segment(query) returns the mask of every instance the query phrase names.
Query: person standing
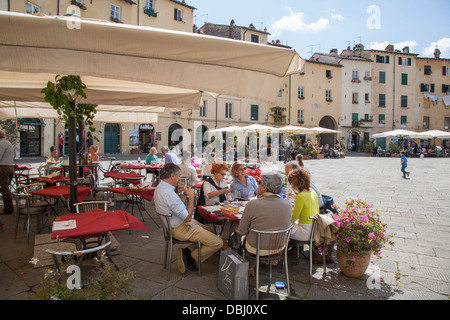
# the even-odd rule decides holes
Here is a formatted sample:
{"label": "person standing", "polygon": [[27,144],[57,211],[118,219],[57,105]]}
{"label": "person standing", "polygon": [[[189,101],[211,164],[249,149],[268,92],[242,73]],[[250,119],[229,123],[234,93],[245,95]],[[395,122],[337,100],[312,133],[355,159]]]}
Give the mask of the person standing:
{"label": "person standing", "polygon": [[401,151],[401,171],[403,174],[403,178],[407,179],[406,178],[406,176],[407,174],[409,178],[410,172],[408,171],[406,171],[407,165],[407,159],[406,155],[404,151]]}
{"label": "person standing", "polygon": [[59,136],[59,152],[61,158],[64,154],[64,137],[62,133],[60,133]]}
{"label": "person standing", "polygon": [[9,188],[14,175],[14,164],[15,152],[14,148],[10,142],[6,138],[5,132],[2,130],[0,130],[0,191],[2,195],[4,210],[3,214],[13,214],[13,203],[12,196],[11,192]]}

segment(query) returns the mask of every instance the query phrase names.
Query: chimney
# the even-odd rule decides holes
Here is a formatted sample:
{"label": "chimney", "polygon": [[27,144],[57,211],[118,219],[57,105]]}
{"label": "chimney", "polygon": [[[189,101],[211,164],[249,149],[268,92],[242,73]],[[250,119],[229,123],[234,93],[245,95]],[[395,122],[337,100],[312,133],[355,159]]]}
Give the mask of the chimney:
{"label": "chimney", "polygon": [[235,26],[235,22],[233,18],[230,23],[230,26]]}
{"label": "chimney", "polygon": [[434,55],[435,59],[440,59],[440,56],[441,52],[437,47],[434,52]]}
{"label": "chimney", "polygon": [[338,50],[335,48],[334,48],[330,50],[330,54],[334,56],[337,56],[338,54]]}
{"label": "chimney", "polygon": [[407,46],[403,48],[403,53],[409,53],[409,47]]}
{"label": "chimney", "polygon": [[392,52],[394,52],[394,46],[390,44],[385,48],[385,51]]}
{"label": "chimney", "polygon": [[362,44],[357,44],[353,47],[353,51],[360,51],[364,50],[364,45]]}

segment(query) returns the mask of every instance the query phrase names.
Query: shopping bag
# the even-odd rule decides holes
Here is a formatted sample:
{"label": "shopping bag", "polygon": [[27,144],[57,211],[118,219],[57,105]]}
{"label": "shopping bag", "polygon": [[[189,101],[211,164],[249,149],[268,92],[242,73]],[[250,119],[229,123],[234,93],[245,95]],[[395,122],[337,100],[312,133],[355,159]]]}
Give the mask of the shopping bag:
{"label": "shopping bag", "polygon": [[224,294],[227,299],[236,300],[248,300],[248,274],[249,262],[245,260],[238,254],[232,250],[227,251],[221,251],[220,256],[219,268],[218,287],[220,291]]}

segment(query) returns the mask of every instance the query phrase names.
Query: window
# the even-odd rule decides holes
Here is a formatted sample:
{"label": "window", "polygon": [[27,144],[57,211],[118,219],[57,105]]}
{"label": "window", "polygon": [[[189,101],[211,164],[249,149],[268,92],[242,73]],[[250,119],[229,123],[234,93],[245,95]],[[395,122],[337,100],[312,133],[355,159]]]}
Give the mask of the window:
{"label": "window", "polygon": [[370,97],[369,93],[365,93],[365,101],[366,103],[370,103]]}
{"label": "window", "polygon": [[326,70],[326,77],[328,78],[332,78],[332,71],[330,70]]}
{"label": "window", "polygon": [[386,99],[385,94],[379,94],[379,106],[381,107],[385,107],[386,105]]}
{"label": "window", "polygon": [[403,108],[407,108],[408,106],[408,96],[402,95],[401,98],[401,107]]}
{"label": "window", "polygon": [[442,84],[442,93],[446,93],[450,92],[450,85]]}
{"label": "window", "polygon": [[154,0],[145,0],[145,9],[154,10]]}
{"label": "window", "polygon": [[402,82],[401,80],[402,85],[407,85],[408,83],[408,74],[402,73]]}
{"label": "window", "polygon": [[175,8],[174,9],[174,20],[182,22],[183,20],[183,14],[182,10]]}
{"label": "window", "polygon": [[444,129],[447,130],[450,128],[450,117],[445,117],[444,120]]}
{"label": "window", "polygon": [[41,12],[41,8],[40,7],[29,2],[27,2],[26,5],[26,13],[32,14],[36,13],[40,13]]}
{"label": "window", "polygon": [[435,85],[433,84],[427,84],[421,83],[420,88],[422,93],[423,92],[434,92],[435,88]]}
{"label": "window", "polygon": [[299,86],[298,89],[298,97],[299,99],[303,99],[304,97],[304,87]]}
{"label": "window", "polygon": [[352,121],[357,121],[359,117],[358,118],[358,113],[352,113]]}
{"label": "window", "polygon": [[411,58],[407,58],[399,57],[398,62],[399,65],[406,65],[411,66]]}
{"label": "window", "polygon": [[431,75],[432,73],[431,66],[429,65],[425,65],[424,68],[424,74],[427,75]]}
{"label": "window", "polygon": [[326,90],[326,101],[332,101],[332,94],[331,90]]}
{"label": "window", "polygon": [[402,125],[406,126],[407,122],[407,116],[401,116],[401,125]]}
{"label": "window", "polygon": [[357,70],[353,70],[352,73],[352,80],[354,81],[358,81],[359,79],[359,71]]}
{"label": "window", "polygon": [[110,17],[114,19],[116,19],[120,21],[120,14],[121,9],[120,7],[113,4],[111,4],[111,15]]}
{"label": "window", "polygon": [[254,34],[251,34],[251,42],[255,43],[259,43],[259,36]]}
{"label": "window", "polygon": [[428,116],[424,116],[423,119],[423,129],[429,129],[430,123],[430,117]]}
{"label": "window", "polygon": [[442,75],[450,75],[450,67],[444,66],[443,67],[443,71]]}
{"label": "window", "polygon": [[371,78],[370,71],[366,71],[365,74],[364,79],[367,80],[371,80]]}
{"label": "window", "polygon": [[379,83],[385,83],[385,72],[380,71],[379,74]]}
{"label": "window", "polygon": [[300,123],[304,123],[304,110],[298,110],[298,122]]}
{"label": "window", "polygon": [[391,57],[387,56],[376,55],[376,62],[379,63],[384,63],[389,64],[389,58]]}
{"label": "window", "polygon": [[364,116],[364,120],[370,120],[370,115],[369,114],[365,114]]}
{"label": "window", "polygon": [[259,106],[257,105],[251,105],[251,120],[258,121],[258,116]]}
{"label": "window", "polygon": [[203,100],[203,105],[204,106],[200,107],[199,112],[199,117],[206,117],[207,115],[207,101],[205,100]]}
{"label": "window", "polygon": [[230,119],[232,118],[232,114],[233,104],[231,103],[226,103],[225,106],[225,118],[229,118]]}
{"label": "window", "polygon": [[385,114],[379,114],[378,119],[379,124],[384,126],[385,122]]}
{"label": "window", "polygon": [[352,93],[352,103],[354,104],[358,104],[359,102],[359,94],[357,93]]}

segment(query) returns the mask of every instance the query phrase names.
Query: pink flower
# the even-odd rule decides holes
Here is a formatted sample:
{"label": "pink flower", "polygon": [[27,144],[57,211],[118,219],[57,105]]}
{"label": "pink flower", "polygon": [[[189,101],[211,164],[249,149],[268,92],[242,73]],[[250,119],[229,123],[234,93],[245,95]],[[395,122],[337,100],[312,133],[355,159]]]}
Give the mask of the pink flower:
{"label": "pink flower", "polygon": [[369,239],[373,239],[372,240],[376,238],[375,234],[372,232],[371,231],[368,235]]}
{"label": "pink flower", "polygon": [[348,237],[344,240],[348,243],[350,243],[351,239],[352,238]]}

